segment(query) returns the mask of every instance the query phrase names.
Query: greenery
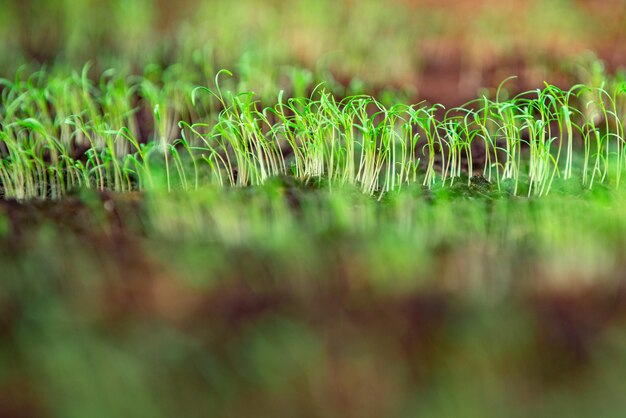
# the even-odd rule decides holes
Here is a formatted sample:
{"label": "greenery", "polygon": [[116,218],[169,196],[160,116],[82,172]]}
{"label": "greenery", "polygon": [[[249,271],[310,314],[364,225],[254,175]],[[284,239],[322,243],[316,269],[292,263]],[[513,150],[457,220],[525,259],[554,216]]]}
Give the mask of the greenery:
{"label": "greenery", "polygon": [[[515,416],[552,416],[565,410],[572,416],[584,416],[610,398],[609,416],[621,402],[619,383],[624,370],[619,281],[623,267],[626,195],[611,188],[572,188],[556,180],[551,195],[535,199],[502,197],[494,185],[472,180],[430,190],[414,184],[386,194],[381,202],[352,186],[337,188],[295,182],[292,177],[279,177],[252,188],[204,187],[197,191],[153,191],[141,196],[131,194],[111,195],[85,192],[54,204],[1,205],[5,226],[2,255],[2,375],[6,406],[25,411],[49,410],[60,416],[169,416],[172,410],[195,416],[287,415],[307,405],[314,416],[341,416],[344,407],[356,415],[500,416],[513,410]],[[334,397],[344,378],[352,383],[344,401]],[[28,391],[19,391],[26,378]]]}
{"label": "greenery", "polygon": [[411,1],[266,1],[158,1],[32,0],[7,3],[0,12],[0,416],[77,417],[245,416],[382,417],[621,416],[625,351],[623,274],[626,239],[626,73],[619,69],[619,44],[609,57],[601,48],[620,38],[624,21],[615,8],[602,13],[573,1],[485,2],[481,5],[460,0],[447,9]]}
{"label": "greenery", "polygon": [[[598,183],[612,182],[618,188],[624,166],[624,118],[626,114],[626,82],[621,79],[605,79],[600,86],[576,85],[566,92],[553,85],[503,101],[498,90],[494,98],[483,98],[446,111],[439,105],[397,103],[387,107],[369,95],[349,96],[340,100],[319,85],[309,98],[277,96],[277,105],[262,107],[252,92],[223,92],[219,85],[219,72],[213,88],[197,87],[180,82],[158,86],[147,78],[133,79],[104,73],[97,85],[89,80],[86,67],[80,75],[75,73],[66,78],[50,77],[43,71],[25,78],[18,74],[14,81],[4,80],[1,183],[6,198],[58,198],[69,190],[81,187],[125,191],[158,187],[157,168],[165,168],[164,187],[191,190],[210,184],[234,186],[260,185],[273,176],[289,174],[302,181],[325,179],[329,186],[358,185],[364,193],[381,195],[411,183],[452,185],[465,171],[468,179],[478,175],[513,194],[544,195],[549,192],[555,178],[574,179],[589,189]],[[575,142],[583,149],[580,163],[574,166]],[[149,129],[149,139],[141,138],[141,123]],[[137,94],[142,98],[143,108],[132,107]]]}

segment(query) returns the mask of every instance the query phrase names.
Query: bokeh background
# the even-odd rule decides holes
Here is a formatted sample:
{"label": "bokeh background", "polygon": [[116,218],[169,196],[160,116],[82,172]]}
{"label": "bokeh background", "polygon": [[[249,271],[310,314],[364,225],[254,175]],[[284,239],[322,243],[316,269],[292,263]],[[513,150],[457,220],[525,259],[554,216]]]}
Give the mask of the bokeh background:
{"label": "bokeh background", "polygon": [[295,66],[312,71],[317,79],[328,81],[332,77],[343,85],[362,81],[371,92],[390,87],[408,90],[416,97],[447,104],[457,104],[474,98],[481,87],[496,87],[505,77],[518,76],[510,86],[519,90],[541,87],[545,80],[558,84],[571,83],[576,76],[576,65],[593,55],[602,59],[610,72],[626,62],[625,30],[626,4],[625,0],[483,0],[479,1],[451,0],[439,1],[421,0],[321,0],[317,1],[243,0],[235,2],[224,0],[182,0],[174,2],[159,0],[100,1],[94,0],[5,0],[0,14],[0,68],[5,74],[23,63],[47,63],[58,62],[80,67],[88,60],[101,70],[112,67],[143,71],[147,63],[165,65],[177,63],[190,68],[210,64],[210,70],[225,68],[242,73],[250,72],[250,88],[259,91],[283,75],[285,66]]}

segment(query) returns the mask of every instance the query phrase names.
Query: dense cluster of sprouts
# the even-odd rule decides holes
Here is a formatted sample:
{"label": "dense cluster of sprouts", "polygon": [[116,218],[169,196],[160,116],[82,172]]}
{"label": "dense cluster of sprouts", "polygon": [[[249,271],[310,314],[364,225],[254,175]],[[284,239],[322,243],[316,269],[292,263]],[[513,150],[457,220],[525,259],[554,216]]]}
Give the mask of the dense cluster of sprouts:
{"label": "dense cluster of sprouts", "polygon": [[483,97],[453,110],[425,103],[385,106],[371,96],[359,95],[340,99],[320,86],[308,97],[285,98],[280,93],[274,106],[262,106],[252,93],[234,93],[220,89],[218,72],[214,88],[174,85],[159,86],[148,79],[105,76],[96,84],[83,73],[64,78],[47,77],[44,72],[2,83],[0,131],[0,185],[5,198],[58,198],[69,190],[80,187],[123,191],[159,188],[193,190],[205,185],[238,186],[258,185],[275,176],[288,174],[303,180],[322,178],[330,185],[357,185],[365,194],[380,195],[412,183],[446,186],[477,175],[516,194],[547,195],[555,178],[579,181],[586,187],[609,182],[618,188],[624,167],[624,122],[626,118],[626,83],[615,80],[600,86],[577,85],[566,91],[551,85],[504,100],[499,89],[494,98]]}

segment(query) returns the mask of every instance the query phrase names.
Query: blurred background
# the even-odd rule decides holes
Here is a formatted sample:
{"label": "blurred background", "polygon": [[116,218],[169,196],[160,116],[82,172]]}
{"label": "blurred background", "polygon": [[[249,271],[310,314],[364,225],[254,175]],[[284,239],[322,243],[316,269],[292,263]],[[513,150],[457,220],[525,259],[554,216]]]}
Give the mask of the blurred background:
{"label": "blurred background", "polygon": [[519,90],[541,87],[546,80],[556,84],[569,84],[576,76],[576,64],[595,55],[603,60],[609,72],[626,63],[625,31],[626,5],[625,0],[449,0],[441,1],[419,0],[321,0],[317,1],[247,0],[232,1],[164,0],[34,0],[16,1],[4,0],[0,15],[0,68],[5,76],[24,63],[59,63],[80,68],[88,60],[101,70],[113,67],[138,72],[144,71],[147,63],[166,66],[177,63],[189,68],[208,67],[212,70],[226,68],[239,73],[249,73],[249,88],[258,91],[282,75],[285,65],[311,70],[316,79],[360,86],[360,81],[371,93],[387,88],[407,89],[414,97],[447,104],[458,104],[474,98],[482,87],[496,87],[508,76],[518,76],[510,87]]}

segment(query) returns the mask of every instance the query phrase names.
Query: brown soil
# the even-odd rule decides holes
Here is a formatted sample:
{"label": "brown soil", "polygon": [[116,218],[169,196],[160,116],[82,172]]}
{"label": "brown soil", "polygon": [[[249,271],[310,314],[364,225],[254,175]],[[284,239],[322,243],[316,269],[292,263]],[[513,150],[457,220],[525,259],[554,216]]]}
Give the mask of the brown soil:
{"label": "brown soil", "polygon": [[[367,274],[349,255],[348,247],[328,246],[330,264],[320,266],[296,287],[278,273],[266,268],[268,260],[244,249],[234,256],[242,262],[210,287],[193,287],[165,261],[147,252],[149,238],[135,220],[141,211],[141,196],[102,193],[87,201],[74,198],[53,202],[20,203],[0,200],[0,213],[10,219],[9,233],[2,238],[2,254],[18,256],[31,248],[31,233],[47,223],[54,223],[61,234],[74,236],[87,256],[102,260],[99,268],[107,278],[95,288],[85,287],[80,277],[68,277],[56,296],[86,330],[101,332],[121,341],[141,324],[163,323],[202,346],[225,355],[247,340],[242,338],[269,318],[286,318],[304,325],[324,343],[325,363],[318,365],[322,378],[312,390],[323,392],[328,408],[346,417],[383,416],[401,400],[403,390],[427,391],[440,374],[450,370],[480,373],[473,369],[483,354],[500,374],[497,378],[525,399],[541,399],[545,389],[559,387],[567,391],[607,364],[598,364],[593,353],[606,345],[607,336],[624,326],[626,319],[626,294],[620,280],[571,289],[558,288],[519,288],[494,308],[475,301],[461,286],[456,290],[444,289],[436,283],[402,294],[389,294],[369,288]],[[0,417],[46,416],[39,392],[44,389],[24,370],[17,368],[8,380],[0,380],[0,400]],[[0,300],[0,346],[9,347],[17,343],[15,329],[29,311],[19,298]],[[467,254],[443,251],[432,255],[447,265],[465,265]],[[240,401],[258,402],[257,408],[271,407],[267,402],[242,393]],[[353,352],[361,353],[366,364],[377,365],[373,370],[354,362]],[[511,346],[503,336],[519,335]],[[408,377],[398,380],[397,369],[405,370]],[[490,319],[495,325],[485,324],[485,310]],[[83,257],[78,253],[68,253],[66,257]],[[177,244],[162,242],[161,246]]]}

